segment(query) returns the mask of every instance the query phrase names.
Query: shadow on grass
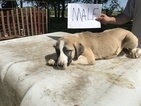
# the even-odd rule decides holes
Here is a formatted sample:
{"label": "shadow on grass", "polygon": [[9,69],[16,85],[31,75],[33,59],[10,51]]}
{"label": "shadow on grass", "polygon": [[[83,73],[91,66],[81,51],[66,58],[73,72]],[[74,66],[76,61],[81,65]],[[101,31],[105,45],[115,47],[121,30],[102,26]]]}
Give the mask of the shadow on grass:
{"label": "shadow on grass", "polygon": [[102,23],[102,27],[100,28],[86,29],[68,29],[67,26],[67,18],[63,19],[59,19],[52,17],[50,17],[49,22],[49,32],[55,32],[60,31],[72,33],[86,31],[96,32],[100,32],[107,29],[116,28],[118,27],[123,28],[129,30],[131,30],[132,24],[132,22],[129,22],[123,25],[110,25],[112,24],[104,25]]}

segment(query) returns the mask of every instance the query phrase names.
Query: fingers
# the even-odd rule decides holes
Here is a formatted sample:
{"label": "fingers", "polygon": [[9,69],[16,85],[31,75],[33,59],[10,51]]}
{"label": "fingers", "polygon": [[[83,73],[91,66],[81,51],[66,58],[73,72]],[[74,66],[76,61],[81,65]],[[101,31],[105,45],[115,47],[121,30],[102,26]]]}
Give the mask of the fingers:
{"label": "fingers", "polygon": [[103,19],[103,17],[99,17],[94,20],[101,22]]}
{"label": "fingers", "polygon": [[102,13],[100,17],[104,17],[108,15],[103,14]]}
{"label": "fingers", "polygon": [[96,17],[96,21],[102,22],[100,21],[104,20],[105,15],[106,16],[105,14],[101,14],[101,16],[97,18]]}
{"label": "fingers", "polygon": [[104,24],[107,24],[108,23],[108,19],[109,17],[107,15],[103,14],[101,14],[101,16],[97,18],[96,17],[96,21],[98,21]]}

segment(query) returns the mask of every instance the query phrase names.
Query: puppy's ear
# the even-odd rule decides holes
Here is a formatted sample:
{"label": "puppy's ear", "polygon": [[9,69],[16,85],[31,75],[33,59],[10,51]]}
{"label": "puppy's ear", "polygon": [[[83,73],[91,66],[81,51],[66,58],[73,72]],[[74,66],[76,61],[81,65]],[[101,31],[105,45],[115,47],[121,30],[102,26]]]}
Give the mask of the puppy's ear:
{"label": "puppy's ear", "polygon": [[80,43],[76,43],[73,45],[75,49],[75,53],[74,60],[77,60],[80,55],[84,52],[84,46]]}
{"label": "puppy's ear", "polygon": [[56,48],[56,44],[54,44],[53,47]]}
{"label": "puppy's ear", "polygon": [[57,42],[52,46],[55,48],[57,48],[60,44],[60,42],[61,38],[57,40]]}

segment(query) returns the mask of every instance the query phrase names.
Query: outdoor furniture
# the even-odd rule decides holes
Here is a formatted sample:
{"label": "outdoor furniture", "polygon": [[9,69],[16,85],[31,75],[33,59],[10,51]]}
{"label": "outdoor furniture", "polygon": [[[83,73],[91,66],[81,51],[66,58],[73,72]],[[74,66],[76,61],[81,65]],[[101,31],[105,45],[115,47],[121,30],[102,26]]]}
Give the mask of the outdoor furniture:
{"label": "outdoor furniture", "polygon": [[53,45],[60,36],[67,34],[63,32],[58,32],[54,33],[51,33],[37,36],[33,36],[15,39],[10,40],[0,41],[0,102],[0,106],[141,106],[141,58],[137,59],[132,59],[125,57],[127,56],[122,56],[107,60],[98,60],[95,65],[71,65],[65,70],[60,70],[55,67],[47,66],[46,63],[48,59],[54,56],[55,51]]}

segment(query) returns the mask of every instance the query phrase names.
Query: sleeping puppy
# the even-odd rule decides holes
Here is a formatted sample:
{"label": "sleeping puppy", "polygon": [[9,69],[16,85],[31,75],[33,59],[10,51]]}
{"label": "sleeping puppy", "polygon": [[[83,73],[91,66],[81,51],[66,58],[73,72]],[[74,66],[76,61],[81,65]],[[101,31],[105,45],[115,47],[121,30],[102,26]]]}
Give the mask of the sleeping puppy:
{"label": "sleeping puppy", "polygon": [[141,50],[137,48],[138,44],[138,40],[136,36],[134,34],[127,30],[119,28],[114,28],[116,29],[107,30],[103,32],[99,33],[85,32],[72,34],[65,36],[61,37],[54,46],[55,50],[56,50],[57,60],[50,59],[48,62],[48,65],[56,65],[60,68],[64,69],[68,67],[72,62],[73,61],[79,60],[78,58],[81,56],[85,57],[87,62],[87,64],[91,65],[95,64],[95,60],[99,59],[103,59],[110,58],[120,55],[119,54],[122,50],[126,50],[128,53],[129,57],[134,58],[138,58],[141,53]]}

